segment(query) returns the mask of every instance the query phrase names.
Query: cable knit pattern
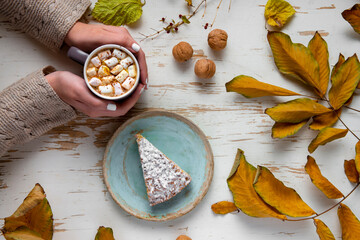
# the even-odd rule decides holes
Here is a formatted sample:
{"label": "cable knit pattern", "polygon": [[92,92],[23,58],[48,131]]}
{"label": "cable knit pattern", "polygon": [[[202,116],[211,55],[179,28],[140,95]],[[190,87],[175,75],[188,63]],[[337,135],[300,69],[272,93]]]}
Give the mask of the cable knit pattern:
{"label": "cable knit pattern", "polygon": [[0,156],[4,154],[9,148],[15,144],[21,144],[41,135],[53,128],[69,121],[76,117],[74,109],[62,101],[56,94],[52,88],[48,83],[44,76],[48,73],[55,71],[53,67],[47,67],[31,74],[5,89],[0,94]]}
{"label": "cable knit pattern", "polygon": [[65,37],[67,33],[77,20],[79,20],[91,3],[87,0],[0,0],[0,14],[6,17],[14,26],[23,30],[29,35],[41,42],[54,51],[58,50],[62,45]]}

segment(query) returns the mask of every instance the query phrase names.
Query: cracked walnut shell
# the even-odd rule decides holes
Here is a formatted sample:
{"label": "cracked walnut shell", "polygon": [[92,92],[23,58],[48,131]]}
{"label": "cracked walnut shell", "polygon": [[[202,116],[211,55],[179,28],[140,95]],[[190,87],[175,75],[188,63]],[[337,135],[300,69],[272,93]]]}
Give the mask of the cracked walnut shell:
{"label": "cracked walnut shell", "polygon": [[211,60],[207,59],[201,59],[196,62],[194,70],[196,75],[200,78],[204,78],[207,79],[213,77],[216,71],[216,67],[215,63]]}
{"label": "cracked walnut shell", "polygon": [[189,43],[185,42],[179,42],[178,44],[173,47],[172,53],[176,61],[180,62],[184,62],[188,60],[192,57],[193,53],[193,49]]}
{"label": "cracked walnut shell", "polygon": [[224,30],[219,29],[215,29],[211,31],[208,36],[208,43],[211,48],[215,50],[221,50],[225,48],[227,44],[228,35],[227,34]]}

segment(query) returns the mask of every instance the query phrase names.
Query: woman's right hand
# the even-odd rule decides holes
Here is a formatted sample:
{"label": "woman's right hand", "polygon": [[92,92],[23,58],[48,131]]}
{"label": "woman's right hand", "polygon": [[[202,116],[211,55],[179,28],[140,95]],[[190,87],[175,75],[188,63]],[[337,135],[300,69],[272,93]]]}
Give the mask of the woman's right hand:
{"label": "woman's right hand", "polygon": [[45,76],[45,80],[46,79],[57,94],[62,100],[76,109],[81,112],[91,117],[112,116],[112,117],[121,116],[125,115],[136,103],[140,97],[144,89],[145,85],[141,82],[131,96],[120,102],[116,102],[102,99],[94,95],[88,88],[86,84],[84,79],[70,72],[64,71],[55,71]]}

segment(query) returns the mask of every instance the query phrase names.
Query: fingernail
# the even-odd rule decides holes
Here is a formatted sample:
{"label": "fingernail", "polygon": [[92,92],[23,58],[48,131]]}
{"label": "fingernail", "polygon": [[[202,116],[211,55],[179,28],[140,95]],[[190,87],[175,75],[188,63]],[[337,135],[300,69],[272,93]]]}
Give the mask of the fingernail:
{"label": "fingernail", "polygon": [[140,91],[140,96],[142,94],[145,88],[145,85]]}
{"label": "fingernail", "polygon": [[117,107],[116,104],[109,103],[107,106],[107,110],[112,111],[116,111]]}
{"label": "fingernail", "polygon": [[140,48],[140,46],[138,44],[134,43],[132,44],[132,48],[135,52],[139,52]]}

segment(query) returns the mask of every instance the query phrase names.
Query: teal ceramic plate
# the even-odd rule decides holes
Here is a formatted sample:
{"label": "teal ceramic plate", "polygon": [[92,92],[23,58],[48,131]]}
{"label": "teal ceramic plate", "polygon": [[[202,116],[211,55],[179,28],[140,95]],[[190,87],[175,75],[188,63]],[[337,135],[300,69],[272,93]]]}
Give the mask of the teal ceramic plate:
{"label": "teal ceramic plate", "polygon": [[[113,199],[127,212],[139,218],[152,221],[165,221],[179,217],[191,211],[201,200],[206,194],[211,182],[213,174],[213,155],[210,145],[202,131],[194,124],[187,119],[179,115],[173,113],[160,111],[149,111],[134,117],[125,122],[115,133],[109,142],[105,152],[103,166],[104,176],[106,185]],[[173,198],[166,202],[150,207],[147,197],[135,135],[138,131],[151,142],[167,156],[176,163],[192,177],[191,183],[181,192]]]}

